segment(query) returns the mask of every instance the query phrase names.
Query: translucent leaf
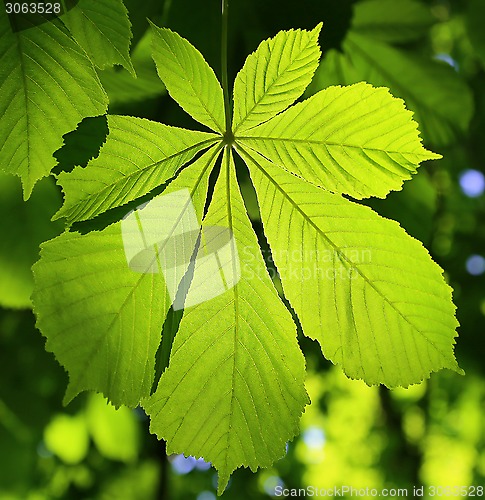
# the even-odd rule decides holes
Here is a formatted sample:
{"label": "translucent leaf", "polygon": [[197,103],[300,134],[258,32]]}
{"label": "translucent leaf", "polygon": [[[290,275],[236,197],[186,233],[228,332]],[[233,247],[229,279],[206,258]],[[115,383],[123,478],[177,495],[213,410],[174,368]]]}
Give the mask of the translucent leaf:
{"label": "translucent leaf", "polygon": [[63,15],[62,19],[79,45],[83,48],[96,66],[102,69],[114,65],[122,65],[135,76],[135,72],[131,62],[129,52],[131,36],[130,23],[127,11],[121,0],[79,0],[73,8],[69,10]]}
{"label": "translucent leaf", "polygon": [[393,95],[404,99],[408,108],[414,112],[414,118],[418,123],[425,140],[437,146],[445,146],[455,141],[460,134],[466,131],[473,113],[473,99],[470,89],[454,69],[445,63],[422,58],[361,35],[350,33],[344,42],[344,54],[331,51],[327,54],[316,74],[314,89],[320,89],[335,83],[347,85],[365,80],[375,86],[387,86]]}
{"label": "translucent leaf", "polygon": [[241,465],[248,466],[253,470],[270,465],[285,453],[285,443],[296,434],[301,413],[308,400],[304,387],[304,360],[296,340],[295,324],[279,298],[268,275],[256,238],[246,213],[237,183],[233,161],[226,155],[203,228],[222,227],[231,231],[234,240],[207,257],[220,263],[205,285],[206,289],[214,284],[217,276],[228,285],[225,292],[186,310],[172,348],[169,367],[161,377],[157,390],[143,405],[151,418],[151,431],[167,441],[167,452],[199,456],[212,463],[219,471],[219,493],[223,492],[232,471]]}
{"label": "translucent leaf", "polygon": [[453,346],[458,324],[454,315],[455,309],[451,299],[451,289],[444,281],[441,269],[433,262],[421,243],[407,235],[397,223],[380,217],[368,207],[356,204],[299,179],[254,153],[248,155],[243,152],[243,157],[249,165],[260,205],[262,221],[283,286],[284,292],[300,319],[305,335],[318,340],[326,358],[341,365],[348,377],[362,379],[368,384],[384,384],[389,387],[406,386],[420,382],[433,371],[446,367],[461,373],[453,354]]}
{"label": "translucent leaf", "polygon": [[322,26],[321,22],[313,31],[298,30],[282,31],[273,38],[262,42],[256,51],[248,57],[242,69],[236,77],[234,88],[234,105],[233,130],[240,133],[253,127],[271,118],[293,103],[304,91],[310,82],[317,67],[320,56],[320,50],[318,44],[318,37]]}
{"label": "translucent leaf", "polygon": [[153,57],[156,64],[158,73],[172,98],[189,114],[196,120],[215,131],[223,133],[225,128],[223,93],[219,82],[213,71],[203,58],[202,54],[185,39],[168,29],[152,26],[153,39],[152,37]]}
{"label": "translucent leaf", "polygon": [[301,103],[295,105],[269,121],[247,132],[246,137],[236,137],[238,143],[248,145],[273,161],[307,180],[331,191],[348,194],[356,198],[373,196],[384,197],[392,190],[400,190],[404,180],[410,179],[421,161],[440,157],[423,149],[416,124],[412,119],[412,113],[405,109],[403,101],[392,97],[386,88],[375,88],[363,82],[352,86],[327,88]]}
{"label": "translucent leaf", "polygon": [[[46,349],[54,353],[58,361],[68,371],[70,380],[65,399],[67,403],[83,390],[94,390],[102,393],[116,406],[124,405],[133,407],[150,394],[154,376],[155,357],[161,338],[162,325],[172,301],[167,290],[163,274],[150,272],[148,268],[136,271],[128,265],[119,222],[99,232],[92,232],[86,235],[66,233],[42,245],[41,258],[33,267],[35,284],[33,298],[38,327],[47,338]],[[195,212],[201,217],[207,191],[208,178],[215,159],[216,150],[208,152],[177,177],[161,196],[186,188],[190,189]]]}
{"label": "translucent leaf", "polygon": [[114,207],[120,206],[147,193],[172,177],[178,169],[194,157],[197,152],[213,143],[215,135],[172,127],[145,119],[110,115],[108,119],[109,135],[97,158],[91,160],[86,168],[77,167],[70,173],[63,172],[59,176],[59,182],[65,194],[65,202],[54,218],[65,217],[69,223],[91,218]]}
{"label": "translucent leaf", "polygon": [[357,32],[363,35],[367,35],[378,40],[390,42],[406,42],[415,40],[424,36],[435,21],[428,7],[419,1],[413,0],[367,0],[358,2],[354,6],[354,15],[352,21],[352,29]]}
{"label": "translucent leaf", "polygon": [[36,181],[47,175],[56,164],[53,153],[62,146],[62,135],[74,129],[84,117],[103,114],[107,106],[107,97],[100,84],[92,64],[82,49],[65,33],[65,29],[59,21],[48,22],[14,33],[11,29],[7,15],[3,8],[0,12],[0,85],[2,96],[0,107],[0,165],[5,172],[17,175],[22,179],[24,198],[28,198]]}

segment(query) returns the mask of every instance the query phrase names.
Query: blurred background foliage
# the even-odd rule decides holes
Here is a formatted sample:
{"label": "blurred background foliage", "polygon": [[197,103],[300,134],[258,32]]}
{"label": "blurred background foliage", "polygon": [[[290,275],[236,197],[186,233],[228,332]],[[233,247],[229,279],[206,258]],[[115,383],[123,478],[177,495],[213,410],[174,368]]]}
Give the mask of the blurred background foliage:
{"label": "blurred background foliage", "polygon": [[[485,4],[484,0],[302,0],[297,4],[286,0],[231,0],[230,73],[232,80],[248,54],[265,38],[290,27],[312,28],[321,20],[325,23],[320,40],[324,55],[308,95],[328,86],[365,80],[377,86],[387,86],[415,112],[426,147],[442,154],[444,159],[423,165],[414,180],[385,200],[364,201],[384,216],[398,220],[409,233],[423,241],[453,287],[460,327],[456,355],[466,374],[465,378],[443,370],[418,386],[392,391],[350,380],[323,359],[315,342],[300,338],[308,361],[307,389],[313,402],[301,419],[301,435],[288,445],[286,456],[268,470],[235,472],[224,497],[238,499],[269,498],[279,484],[290,488],[346,486],[384,488],[423,485],[483,485],[485,481],[485,235]],[[30,307],[31,280],[30,267],[38,257],[38,245],[62,232],[62,227],[49,221],[63,199],[52,178],[40,182],[30,201],[23,203],[18,179],[0,176],[1,235],[0,248],[0,499],[4,500],[89,499],[214,499],[217,479],[212,467],[196,457],[165,456],[164,444],[148,433],[148,421],[142,410],[114,409],[99,395],[83,394],[67,407],[61,405],[67,378],[51,354],[46,353]],[[110,98],[110,112],[146,117],[174,125],[201,128],[164,93],[151,60],[146,18],[176,30],[196,45],[219,74],[220,0],[168,0],[125,0],[133,25],[133,61],[138,80],[119,67],[98,72]],[[87,119],[65,139],[65,145],[56,155],[61,170],[84,164],[98,151],[107,133],[105,119]],[[240,179],[255,229],[262,233],[253,191],[242,168]]]}

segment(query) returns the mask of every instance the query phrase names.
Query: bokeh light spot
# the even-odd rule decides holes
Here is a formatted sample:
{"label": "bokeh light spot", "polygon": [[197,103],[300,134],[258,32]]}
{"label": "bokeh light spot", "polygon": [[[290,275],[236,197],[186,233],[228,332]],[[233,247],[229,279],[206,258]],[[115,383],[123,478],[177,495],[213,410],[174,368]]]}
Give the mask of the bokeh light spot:
{"label": "bokeh light spot", "polygon": [[186,457],[182,454],[179,454],[171,459],[171,465],[175,473],[182,475],[187,474],[195,468],[197,460],[192,456]]}
{"label": "bokeh light spot", "polygon": [[197,500],[216,500],[216,496],[212,492],[208,491],[203,491],[197,497],[196,496]]}
{"label": "bokeh light spot", "polygon": [[276,487],[279,486],[284,489],[284,483],[280,477],[276,476],[270,476],[265,480],[264,485],[264,490],[267,494],[272,496],[276,496]]}
{"label": "bokeh light spot", "polygon": [[196,460],[195,464],[195,468],[201,471],[206,471],[210,469],[211,468],[211,464],[210,462],[206,462],[204,459],[200,458]]}
{"label": "bokeh light spot", "polygon": [[476,276],[483,274],[485,271],[485,258],[480,255],[471,255],[466,262],[466,268],[469,274]]}
{"label": "bokeh light spot", "polygon": [[442,61],[446,63],[450,66],[457,71],[459,70],[459,66],[456,60],[452,58],[449,54],[444,53],[440,53],[435,56],[435,59]]}
{"label": "bokeh light spot", "polygon": [[303,440],[307,447],[314,449],[321,449],[324,445],[326,440],[324,432],[320,427],[313,426],[308,428],[304,431],[302,436]]}
{"label": "bokeh light spot", "polygon": [[468,169],[461,173],[459,180],[460,185],[463,192],[466,196],[471,197],[477,197],[483,194],[485,190],[485,177],[483,173],[477,170],[472,169]]}

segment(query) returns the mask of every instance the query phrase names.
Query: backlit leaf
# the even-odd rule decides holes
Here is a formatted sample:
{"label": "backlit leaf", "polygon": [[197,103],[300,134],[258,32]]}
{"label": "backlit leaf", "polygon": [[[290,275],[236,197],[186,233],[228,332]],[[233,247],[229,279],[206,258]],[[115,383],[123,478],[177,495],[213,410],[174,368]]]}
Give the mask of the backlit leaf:
{"label": "backlit leaf", "polygon": [[233,129],[235,133],[241,133],[271,118],[293,103],[304,91],[310,82],[317,67],[320,56],[320,51],[317,42],[322,25],[320,24],[312,31],[296,30],[282,31],[275,37],[261,43],[256,51],[248,57],[242,69],[237,75],[234,86],[234,120]]}
{"label": "backlit leaf", "polygon": [[70,223],[91,218],[114,207],[122,205],[147,193],[173,176],[179,168],[192,159],[197,152],[213,143],[215,135],[172,127],[144,119],[109,115],[108,120],[109,134],[105,143],[102,147],[98,157],[90,161],[87,168],[76,167],[71,173],[62,172],[59,176],[59,182],[65,194],[65,202],[54,218],[65,217]]}
{"label": "backlit leaf", "polygon": [[[68,402],[81,392],[87,390],[102,392],[115,405],[137,406],[141,399],[149,395],[154,379],[155,355],[161,339],[162,326],[171,302],[162,273],[136,272],[128,266],[123,243],[120,223],[116,223],[99,232],[95,231],[85,235],[66,233],[42,245],[41,258],[33,267],[36,286],[33,296],[38,327],[47,337],[46,349],[52,352],[69,373],[69,386],[64,399]],[[201,217],[207,190],[208,177],[215,160],[215,152],[209,151],[188,169],[184,170],[170,186],[167,192],[189,188],[197,215]]]}
{"label": "backlit leaf", "polygon": [[[167,452],[191,454],[211,462],[219,471],[219,493],[223,492],[233,470],[242,465],[250,467],[254,471],[260,466],[268,466],[285,453],[285,443],[297,433],[299,416],[308,400],[304,387],[304,360],[296,342],[296,329],[289,313],[281,302],[268,274],[254,233],[246,213],[237,182],[233,163],[226,154],[207,217],[202,227],[216,226],[229,229],[233,237],[227,248],[227,261],[221,256],[221,267],[215,266],[225,281],[236,284],[217,297],[186,309],[172,349],[169,366],[162,376],[156,391],[143,405],[151,418],[151,430],[167,441]],[[216,254],[207,256],[216,262]]]}
{"label": "backlit leaf", "polygon": [[[111,222],[127,214],[122,221],[88,234],[67,233],[43,245],[41,258],[35,266],[34,310],[48,347],[70,374],[66,402],[85,390],[101,391],[114,405],[143,406],[151,418],[151,430],[166,441],[168,452],[202,457],[219,471],[218,493],[222,493],[236,467],[267,467],[284,454],[285,444],[296,434],[300,415],[308,401],[304,385],[304,363],[289,305],[298,316],[304,334],[318,341],[326,358],[341,365],[347,376],[393,387],[417,383],[443,367],[462,373],[452,353],[457,324],[449,286],[423,246],[397,224],[342,196],[381,197],[402,187],[422,161],[440,157],[424,148],[411,112],[385,89],[361,82],[363,74],[378,85],[388,81],[409,97],[423,118],[426,138],[445,144],[466,127],[471,111],[467,94],[435,110],[450,90],[421,99],[437,87],[435,77],[449,78],[451,89],[462,89],[461,77],[432,63],[433,78],[427,78],[411,56],[396,52],[386,45],[354,33],[344,42],[345,56],[330,52],[320,70],[320,86],[332,79],[352,81],[351,87],[328,87],[301,103],[294,104],[311,80],[320,56],[318,41],[320,25],[312,31],[291,30],[264,42],[248,59],[235,81],[233,127],[225,130],[230,118],[218,80],[199,52],[186,40],[167,29],[152,28],[154,57],[159,75],[171,96],[194,118],[217,134],[189,131],[138,118],[108,116],[109,134],[97,133],[97,141],[73,172],[58,174],[66,202],[57,215],[77,224],[83,230],[95,227],[105,215]],[[270,277],[257,241],[266,235],[273,261],[268,267],[279,272],[280,298]],[[66,137],[66,146],[58,154],[68,167],[82,130]],[[232,153],[238,152],[249,167],[252,184],[243,169],[236,171]],[[261,218],[265,233],[256,235],[247,214],[245,202],[255,220]],[[243,200],[238,185],[244,178],[244,190],[254,198]],[[208,180],[223,148],[222,166]],[[461,105],[463,116],[453,121]]]}
{"label": "backlit leaf", "polygon": [[224,132],[225,127],[223,93],[219,82],[213,71],[203,58],[202,54],[187,41],[179,35],[166,28],[161,29],[152,25],[153,36],[152,40],[153,54],[159,76],[165,85],[171,97],[189,114],[196,120],[217,132]]}
{"label": "backlit leaf", "polygon": [[102,69],[115,65],[122,65],[135,76],[129,53],[131,35],[130,24],[127,11],[121,0],[79,0],[73,8],[68,10],[62,17],[62,19],[79,45],[84,49],[96,66]]}
{"label": "backlit leaf", "polygon": [[0,166],[5,172],[17,175],[22,179],[24,198],[28,198],[36,181],[49,174],[56,162],[52,154],[63,145],[62,136],[75,128],[83,118],[103,114],[107,106],[107,98],[91,63],[83,49],[70,38],[59,21],[48,22],[14,33],[4,9],[0,9],[0,88],[3,96],[0,105]]}
{"label": "backlit leaf", "polygon": [[397,223],[380,217],[369,208],[352,202],[307,183],[276,166],[259,155],[243,153],[243,157],[249,166],[261,209],[262,221],[283,286],[284,291],[300,319],[305,335],[318,340],[326,358],[340,365],[349,377],[362,379],[369,384],[382,383],[390,387],[419,383],[433,371],[446,368],[461,372],[452,353],[457,324],[454,314],[455,308],[451,300],[451,289],[444,281],[441,269],[433,262],[421,243],[407,235]]}
{"label": "backlit leaf", "polygon": [[403,180],[410,179],[421,161],[440,157],[423,149],[412,114],[404,108],[402,100],[393,98],[385,88],[375,88],[363,82],[349,87],[329,87],[301,103],[297,104],[265,123],[248,131],[244,137],[235,137],[239,143],[246,144],[280,165],[311,182],[324,187],[331,191],[348,194],[356,198],[372,196],[384,197],[392,190],[401,190]]}

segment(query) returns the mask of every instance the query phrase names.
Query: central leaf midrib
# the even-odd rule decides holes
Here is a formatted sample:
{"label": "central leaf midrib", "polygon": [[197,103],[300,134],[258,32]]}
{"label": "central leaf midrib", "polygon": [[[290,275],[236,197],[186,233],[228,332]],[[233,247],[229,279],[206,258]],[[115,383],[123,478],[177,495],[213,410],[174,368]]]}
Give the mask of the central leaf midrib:
{"label": "central leaf midrib", "polygon": [[[239,306],[238,287],[236,286],[232,287],[234,299],[233,301],[234,307],[234,333],[233,337],[234,343],[234,357],[232,369],[232,387],[230,404],[229,429],[227,436],[227,443],[226,450],[229,450],[229,440],[231,436],[232,422],[234,414],[235,398],[235,388],[237,368],[237,358],[239,331],[239,324],[238,320],[239,316]],[[233,234],[233,225],[231,199],[231,162],[232,148],[227,147],[225,156],[226,164],[226,188],[227,210],[228,224],[231,236]],[[229,453],[226,452],[225,457],[225,470],[228,471],[228,461]]]}
{"label": "central leaf midrib", "polygon": [[270,141],[301,144],[331,146],[338,146],[344,148],[349,148],[367,151],[381,152],[388,154],[398,154],[402,155],[407,154],[414,155],[420,157],[427,157],[425,154],[409,151],[399,151],[382,149],[337,142],[333,141],[309,139],[297,139],[293,137],[288,137],[254,136],[238,136],[235,140],[247,140],[266,141]]}

